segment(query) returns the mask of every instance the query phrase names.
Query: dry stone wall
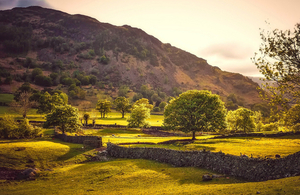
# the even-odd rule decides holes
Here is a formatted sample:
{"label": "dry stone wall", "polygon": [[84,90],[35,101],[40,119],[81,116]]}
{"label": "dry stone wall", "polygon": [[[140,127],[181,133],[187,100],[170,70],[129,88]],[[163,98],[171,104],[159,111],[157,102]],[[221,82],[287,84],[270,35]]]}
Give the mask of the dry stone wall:
{"label": "dry stone wall", "polygon": [[90,146],[96,148],[102,147],[102,137],[96,136],[70,136],[63,134],[56,134],[55,137],[62,140],[62,141],[66,142],[82,144]]}
{"label": "dry stone wall", "polygon": [[107,147],[107,151],[110,156],[120,158],[145,159],[155,160],[159,162],[168,163],[178,167],[193,166],[208,169],[220,173],[238,177],[251,181],[263,181],[272,179],[276,179],[298,175],[300,174],[300,152],[288,156],[280,159],[262,159],[243,157],[236,156],[225,154],[221,152],[215,153],[207,151],[181,151],[159,148],[130,148],[122,147],[108,142]]}

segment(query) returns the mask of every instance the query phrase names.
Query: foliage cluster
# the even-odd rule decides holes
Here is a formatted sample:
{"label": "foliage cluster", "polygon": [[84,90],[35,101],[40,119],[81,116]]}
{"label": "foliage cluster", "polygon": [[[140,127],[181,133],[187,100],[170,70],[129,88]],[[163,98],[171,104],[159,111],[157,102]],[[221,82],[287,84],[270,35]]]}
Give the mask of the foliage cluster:
{"label": "foliage cluster", "polygon": [[225,118],[226,116],[226,110],[224,104],[220,99],[218,95],[212,94],[211,92],[207,91],[190,90],[179,95],[179,97],[172,99],[165,109],[164,116],[164,128],[168,129],[179,130],[185,132],[193,132],[193,141],[195,138],[195,133],[198,131],[220,131],[226,128]]}
{"label": "foliage cluster", "polygon": [[37,127],[32,127],[34,126],[30,125],[28,119],[23,119],[20,123],[16,122],[14,118],[10,115],[5,114],[0,121],[0,137],[1,137],[5,139],[14,139],[29,138],[33,138],[39,136],[41,129]]}
{"label": "foliage cluster", "polygon": [[66,105],[59,106],[55,106],[53,110],[50,113],[46,115],[46,122],[44,123],[44,127],[46,128],[52,126],[59,126],[59,127],[63,134],[66,132],[74,132],[78,131],[81,126],[81,124],[79,120],[78,109],[66,104]]}
{"label": "foliage cluster", "polygon": [[15,54],[26,53],[30,50],[31,44],[32,28],[31,26],[23,27],[18,27],[12,26],[10,27],[1,25],[0,29],[0,41],[2,41],[6,51],[10,52]]}

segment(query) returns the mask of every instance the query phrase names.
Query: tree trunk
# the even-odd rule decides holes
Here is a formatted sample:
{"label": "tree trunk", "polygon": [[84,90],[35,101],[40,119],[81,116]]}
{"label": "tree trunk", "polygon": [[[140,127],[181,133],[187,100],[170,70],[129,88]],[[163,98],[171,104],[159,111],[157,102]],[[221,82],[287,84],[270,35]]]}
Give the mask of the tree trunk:
{"label": "tree trunk", "polygon": [[126,113],[122,112],[122,118],[124,118],[124,114]]}
{"label": "tree trunk", "polygon": [[193,131],[193,135],[192,140],[196,140],[195,135],[195,131]]}

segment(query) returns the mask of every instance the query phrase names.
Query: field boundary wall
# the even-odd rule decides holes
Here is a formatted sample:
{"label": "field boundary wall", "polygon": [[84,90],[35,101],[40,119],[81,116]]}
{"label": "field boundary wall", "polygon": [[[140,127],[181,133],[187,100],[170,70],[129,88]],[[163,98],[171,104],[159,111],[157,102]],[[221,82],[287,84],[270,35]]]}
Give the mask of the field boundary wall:
{"label": "field boundary wall", "polygon": [[216,153],[208,151],[182,151],[160,148],[138,148],[122,147],[108,142],[107,147],[107,151],[110,156],[119,158],[142,159],[156,160],[156,161],[170,164],[177,167],[186,167],[188,166],[208,169],[216,172],[245,179],[249,181],[262,181],[282,178],[299,175],[300,173],[300,152],[295,153],[284,158],[274,159],[264,159],[244,157],[237,156],[226,154],[219,152]]}

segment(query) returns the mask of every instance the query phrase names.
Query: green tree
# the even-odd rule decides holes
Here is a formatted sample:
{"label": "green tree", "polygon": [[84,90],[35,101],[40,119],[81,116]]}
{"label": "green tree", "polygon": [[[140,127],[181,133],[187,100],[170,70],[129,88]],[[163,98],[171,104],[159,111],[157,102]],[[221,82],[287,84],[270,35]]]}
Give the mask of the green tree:
{"label": "green tree", "polygon": [[242,107],[234,111],[229,111],[227,114],[226,119],[230,130],[239,131],[249,132],[254,131],[255,127],[255,119],[254,112],[246,108],[242,108]]}
{"label": "green tree", "polygon": [[228,130],[233,131],[237,131],[237,126],[236,122],[237,120],[237,116],[234,111],[230,110],[227,113],[226,118],[227,126]]}
{"label": "green tree", "polygon": [[129,90],[129,87],[125,85],[123,85],[119,88],[118,95],[119,96],[127,97],[126,96]]}
{"label": "green tree", "polygon": [[218,95],[213,94],[209,91],[203,90],[202,91],[196,90],[190,90],[179,95],[179,97],[172,99],[169,104],[165,108],[164,117],[164,121],[163,125],[165,129],[178,130],[182,131],[186,133],[190,132],[194,133],[192,139],[195,140],[195,133],[198,131],[214,131],[221,130],[226,128],[225,118],[226,114],[226,110],[224,104],[221,100]]}
{"label": "green tree", "polygon": [[142,98],[138,100],[133,104],[135,105],[139,105],[144,104],[148,109],[149,107],[150,111],[153,109],[153,105],[149,104],[149,100],[145,98]]}
{"label": "green tree", "polygon": [[80,128],[81,126],[81,124],[79,120],[78,109],[73,107],[70,105],[64,105],[62,106],[55,106],[51,113],[47,114],[46,117],[46,122],[44,123],[44,127],[47,128],[51,126],[59,126],[63,134],[66,132],[74,132]]}
{"label": "green tree", "polygon": [[35,70],[34,68],[31,74],[32,76],[32,80],[34,81],[36,76],[41,75],[43,75],[43,71],[39,68],[35,68]]}
{"label": "green tree", "polygon": [[18,88],[16,92],[14,94],[14,100],[19,101],[21,93],[25,92],[32,93],[32,94],[37,93],[37,90],[33,89],[30,84],[31,83],[26,82],[22,84],[22,86]]}
{"label": "green tree", "polygon": [[300,54],[300,24],[297,24],[292,32],[290,29],[285,31],[276,29],[270,32],[263,31],[260,33],[262,41],[259,51],[259,53],[255,53],[255,56],[251,59],[255,64],[261,73],[264,75],[266,83],[261,89],[267,93],[262,93],[264,99],[268,100],[271,105],[280,105],[286,109],[290,103],[299,103],[300,99],[300,68],[299,64],[300,62],[299,58]]}
{"label": "green tree", "polygon": [[88,121],[90,117],[90,114],[89,113],[85,113],[83,116],[83,118],[85,122],[85,126],[89,125],[88,124]]}
{"label": "green tree", "polygon": [[300,129],[300,104],[295,104],[297,105],[292,106],[287,113],[285,117],[285,125],[290,127],[291,128],[295,131],[299,131]]}
{"label": "green tree", "polygon": [[9,138],[14,138],[18,139],[23,138],[32,138],[38,136],[38,135],[41,131],[41,128],[35,127],[34,128],[31,124],[30,126],[28,119],[24,118],[20,123],[17,123],[11,115],[9,115],[5,114],[0,121],[0,138],[2,137],[6,139]]}
{"label": "green tree", "polygon": [[106,114],[108,114],[111,110],[111,102],[105,99],[106,100],[98,100],[96,107],[96,110],[99,110],[101,117],[102,118],[104,118]]}
{"label": "green tree", "polygon": [[37,105],[37,102],[33,101],[30,100],[31,95],[32,94],[26,91],[20,94],[19,101],[17,101],[13,100],[10,104],[10,107],[15,111],[22,114],[23,118],[26,118],[27,114],[31,108]]}
{"label": "green tree", "polygon": [[167,104],[166,102],[161,102],[159,105],[160,110],[162,110],[162,112]]}
{"label": "green tree", "polygon": [[131,106],[128,99],[124,97],[118,97],[114,102],[114,103],[116,107],[116,111],[117,111],[121,112],[122,116],[123,119],[126,112],[127,114],[130,111],[131,107]]}
{"label": "green tree", "polygon": [[148,105],[142,104],[138,104],[140,105],[134,105],[131,113],[129,118],[127,119],[128,125],[128,127],[137,127],[141,128],[148,127],[149,125],[149,123],[145,120],[150,118],[150,109],[146,106]]}
{"label": "green tree", "polygon": [[18,124],[17,123],[11,115],[4,114],[4,115],[0,121],[0,137],[6,138],[10,138],[13,137],[13,132],[18,128]]}
{"label": "green tree", "polygon": [[64,93],[59,93],[61,94],[55,93],[52,95],[51,95],[47,92],[46,92],[40,96],[39,100],[39,104],[37,112],[38,113],[42,114],[43,113],[47,113],[51,112],[54,108],[56,106],[62,106],[67,104],[68,102],[68,96]]}

